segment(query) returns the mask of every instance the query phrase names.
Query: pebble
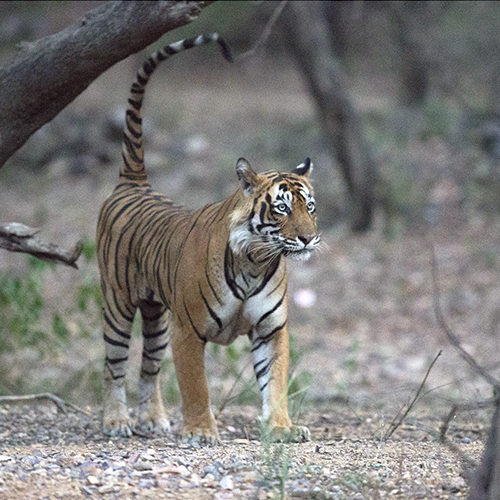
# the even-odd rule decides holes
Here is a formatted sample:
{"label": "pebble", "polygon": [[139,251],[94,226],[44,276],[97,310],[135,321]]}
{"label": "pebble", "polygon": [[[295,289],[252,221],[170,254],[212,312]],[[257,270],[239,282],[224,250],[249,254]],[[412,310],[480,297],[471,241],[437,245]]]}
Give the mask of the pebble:
{"label": "pebble", "polygon": [[87,481],[89,485],[96,486],[100,484],[100,480],[95,476],[90,475],[87,477]]}
{"label": "pebble", "polygon": [[220,485],[223,489],[227,490],[231,490],[234,488],[234,484],[233,480],[231,476],[227,475],[228,476],[224,476],[220,481]]}
{"label": "pebble", "polygon": [[108,485],[104,485],[98,488],[98,493],[103,494],[109,493],[113,491],[114,491],[114,486],[109,484]]}

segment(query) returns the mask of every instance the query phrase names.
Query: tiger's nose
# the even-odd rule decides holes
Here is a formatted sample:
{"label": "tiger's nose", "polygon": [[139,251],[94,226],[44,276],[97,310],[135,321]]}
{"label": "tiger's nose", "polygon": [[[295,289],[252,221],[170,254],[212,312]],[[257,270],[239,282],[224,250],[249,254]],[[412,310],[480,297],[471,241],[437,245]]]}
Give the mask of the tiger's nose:
{"label": "tiger's nose", "polygon": [[315,235],[308,235],[306,236],[298,236],[298,239],[306,246],[313,240],[314,236]]}

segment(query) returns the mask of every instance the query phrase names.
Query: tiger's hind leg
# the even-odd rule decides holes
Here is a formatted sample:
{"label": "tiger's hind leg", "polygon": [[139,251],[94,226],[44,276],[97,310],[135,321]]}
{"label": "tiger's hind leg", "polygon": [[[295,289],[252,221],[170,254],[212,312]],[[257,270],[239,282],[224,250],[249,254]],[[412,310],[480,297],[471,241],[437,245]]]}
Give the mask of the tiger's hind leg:
{"label": "tiger's hind leg", "polygon": [[103,425],[103,432],[107,435],[128,437],[132,436],[132,425],[129,418],[126,400],[125,379],[126,367],[134,313],[132,308],[128,308],[123,302],[119,305],[115,295],[111,297],[104,297],[103,315],[104,319],[103,326],[103,333],[105,344],[105,359],[103,404],[104,408]]}
{"label": "tiger's hind leg", "polygon": [[139,384],[139,416],[138,429],[145,432],[157,432],[162,433],[168,431],[170,427],[169,421],[166,415],[162,399],[160,387],[160,369],[170,337],[168,322],[170,315],[163,304],[148,302],[140,305],[143,321],[143,343],[142,360]]}

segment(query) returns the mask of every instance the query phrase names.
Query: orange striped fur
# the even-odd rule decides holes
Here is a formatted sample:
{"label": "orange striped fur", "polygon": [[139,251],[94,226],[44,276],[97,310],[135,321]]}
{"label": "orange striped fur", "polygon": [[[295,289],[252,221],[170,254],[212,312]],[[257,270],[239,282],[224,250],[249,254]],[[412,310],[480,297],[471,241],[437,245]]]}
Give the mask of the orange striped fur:
{"label": "orange striped fur", "polygon": [[[158,63],[183,50],[215,41],[220,45],[226,58],[230,59],[228,48],[222,39],[214,34],[177,42],[156,52],[145,62],[132,86],[126,117],[123,147],[123,164],[118,185],[101,209],[97,229],[98,258],[103,292],[103,330],[106,353],[104,377],[104,432],[109,435],[130,436],[135,429],[158,432],[168,431],[169,423],[162,402],[159,374],[166,347],[170,343],[183,405],[183,435],[184,439],[211,442],[218,438],[217,426],[210,409],[208,386],[204,369],[204,350],[206,341],[226,345],[245,334],[251,341],[255,372],[263,400],[263,418],[276,439],[305,440],[309,435],[307,428],[292,425],[287,411],[287,382],[288,356],[286,256],[306,259],[321,241],[317,233],[314,196],[309,180],[312,164],[308,158],[291,173],[269,172],[257,175],[243,157],[238,160],[236,170],[241,186],[232,196],[194,211],[176,205],[167,197],[152,190],[145,171],[142,135],[141,110],[145,86]],[[129,420],[124,381],[133,319],[138,308],[143,318],[143,346],[139,393],[139,421],[135,424]]]}

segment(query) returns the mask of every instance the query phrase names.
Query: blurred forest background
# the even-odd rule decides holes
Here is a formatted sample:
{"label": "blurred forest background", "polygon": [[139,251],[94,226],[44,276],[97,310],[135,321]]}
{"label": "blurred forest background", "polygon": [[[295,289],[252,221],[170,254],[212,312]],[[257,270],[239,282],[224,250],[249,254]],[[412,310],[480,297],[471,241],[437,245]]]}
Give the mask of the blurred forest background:
{"label": "blurred forest background", "polygon": [[[379,405],[395,399],[396,406],[417,388],[438,349],[446,349],[427,381],[429,402],[486,398],[491,391],[461,361],[438,328],[433,312],[428,240],[434,243],[440,267],[442,300],[446,315],[469,352],[493,372],[499,367],[500,338],[500,104],[500,4],[493,2],[357,2],[288,2],[261,47],[254,47],[280,2],[217,2],[204,10],[197,21],[162,38],[158,46],[204,32],[217,31],[225,37],[237,59],[229,66],[212,47],[188,52],[160,67],[147,89],[145,113],[146,166],[154,188],[193,208],[225,197],[236,189],[235,163],[244,155],[257,171],[272,169],[290,170],[308,156],[312,157],[320,227],[330,249],[301,266],[290,263],[290,277],[293,387],[300,404],[337,400]],[[100,295],[94,233],[99,207],[117,182],[120,163],[120,138],[128,90],[138,66],[155,47],[150,47],[109,69],[50,123],[41,128],[0,170],[0,222],[14,221],[41,228],[43,238],[69,248],[80,238],[86,240],[78,271],[56,268],[21,255],[0,251],[0,395],[50,391],[84,405],[100,403],[103,350],[100,329]],[[15,54],[17,45],[60,31],[101,2],[0,2],[0,65]],[[206,355],[215,404],[258,402],[245,338],[226,349],[210,346]],[[172,361],[165,360],[165,397],[171,404],[179,401]],[[137,381],[139,349],[130,363]],[[138,326],[133,342],[141,345]]]}

